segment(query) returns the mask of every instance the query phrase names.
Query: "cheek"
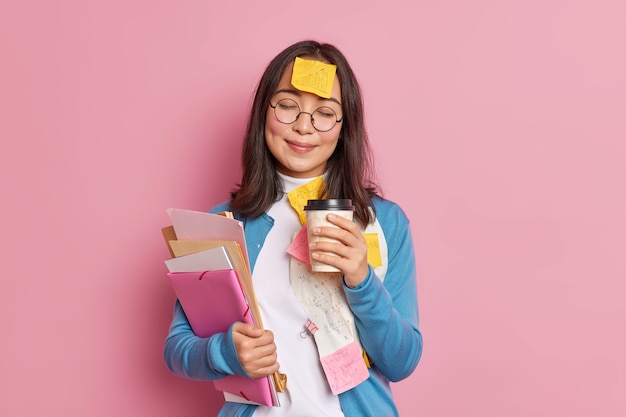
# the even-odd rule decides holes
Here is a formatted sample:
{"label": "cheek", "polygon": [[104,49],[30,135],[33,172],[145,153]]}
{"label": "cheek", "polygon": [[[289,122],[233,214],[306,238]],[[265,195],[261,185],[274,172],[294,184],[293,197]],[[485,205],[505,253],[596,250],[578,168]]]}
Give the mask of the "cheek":
{"label": "cheek", "polygon": [[281,123],[277,121],[273,114],[273,113],[268,112],[267,116],[266,114],[265,133],[266,137],[273,135],[280,135],[284,132],[286,125]]}
{"label": "cheek", "polygon": [[338,144],[339,138],[339,133],[333,133],[327,132],[323,134],[320,134],[320,138],[323,143],[323,144],[334,147]]}

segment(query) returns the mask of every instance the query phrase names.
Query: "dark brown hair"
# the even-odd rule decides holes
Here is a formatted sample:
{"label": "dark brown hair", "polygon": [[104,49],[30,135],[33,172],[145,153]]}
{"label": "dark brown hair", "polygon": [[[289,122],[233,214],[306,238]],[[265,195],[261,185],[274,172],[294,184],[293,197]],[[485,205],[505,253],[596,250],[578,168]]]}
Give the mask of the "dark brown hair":
{"label": "dark brown hair", "polygon": [[270,62],[260,80],[257,88],[248,122],[242,153],[243,174],[241,182],[231,194],[231,210],[245,217],[255,218],[263,214],[282,196],[282,183],[275,169],[275,160],[265,143],[265,119],[270,100],[274,94],[285,70],[298,56],[322,60],[337,66],[336,75],[340,83],[343,118],[339,139],[336,149],[327,162],[326,187],[324,191],[324,198],[350,198],[355,206],[354,218],[364,226],[375,220],[368,208],[372,206],[371,199],[380,192],[374,180],[374,167],[369,142],[364,123],[363,101],[359,84],[344,55],[333,45],[320,43],[312,40],[305,40],[287,47]]}

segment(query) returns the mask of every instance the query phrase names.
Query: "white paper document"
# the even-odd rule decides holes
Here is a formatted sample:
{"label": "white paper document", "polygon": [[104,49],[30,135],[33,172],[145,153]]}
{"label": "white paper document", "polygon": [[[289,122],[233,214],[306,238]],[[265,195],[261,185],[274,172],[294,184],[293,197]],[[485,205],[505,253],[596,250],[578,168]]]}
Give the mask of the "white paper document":
{"label": "white paper document", "polygon": [[224,246],[220,246],[218,247],[170,259],[164,260],[169,272],[195,272],[212,271],[229,269],[233,269],[233,265]]}

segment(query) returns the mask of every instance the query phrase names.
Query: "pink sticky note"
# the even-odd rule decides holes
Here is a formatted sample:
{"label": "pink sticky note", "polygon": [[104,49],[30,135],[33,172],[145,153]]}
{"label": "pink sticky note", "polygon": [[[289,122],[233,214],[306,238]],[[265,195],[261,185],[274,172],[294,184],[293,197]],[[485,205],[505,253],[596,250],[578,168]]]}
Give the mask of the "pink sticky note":
{"label": "pink sticky note", "polygon": [[361,349],[359,344],[355,341],[335,352],[321,358],[322,365],[331,388],[332,393],[336,395],[346,391],[358,385],[369,377],[369,372],[363,358]]}
{"label": "pink sticky note", "polygon": [[287,252],[298,260],[310,266],[307,230],[306,225],[304,225],[298,233],[288,248]]}

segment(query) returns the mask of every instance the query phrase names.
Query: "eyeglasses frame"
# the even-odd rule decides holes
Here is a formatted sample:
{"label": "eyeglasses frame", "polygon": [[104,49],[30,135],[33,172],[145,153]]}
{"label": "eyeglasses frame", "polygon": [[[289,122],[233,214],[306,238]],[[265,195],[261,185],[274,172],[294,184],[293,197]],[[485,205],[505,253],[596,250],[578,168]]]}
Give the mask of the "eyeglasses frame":
{"label": "eyeglasses frame", "polygon": [[[327,132],[333,129],[337,124],[343,121],[344,117],[337,119],[337,114],[334,109],[328,106],[321,106],[315,109],[312,113],[308,112],[302,111],[299,104],[294,100],[290,98],[284,98],[277,101],[273,106],[270,101],[269,106],[272,108],[277,121],[283,124],[288,125],[295,123],[299,118],[302,113],[308,114],[311,118],[311,123],[315,130],[319,132]],[[296,104],[298,108],[299,112],[294,121],[288,123],[281,121],[278,117],[276,113],[276,108],[279,103],[285,100],[289,100]],[[335,122],[332,127],[326,130],[322,130],[318,129],[315,125],[313,114],[322,108],[327,108],[335,114]]]}

